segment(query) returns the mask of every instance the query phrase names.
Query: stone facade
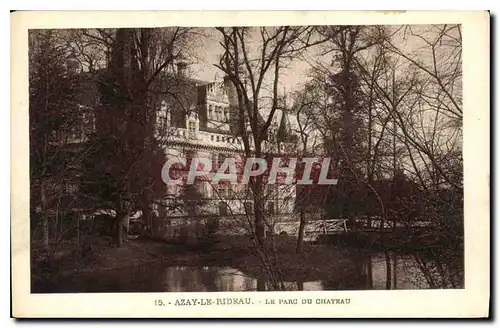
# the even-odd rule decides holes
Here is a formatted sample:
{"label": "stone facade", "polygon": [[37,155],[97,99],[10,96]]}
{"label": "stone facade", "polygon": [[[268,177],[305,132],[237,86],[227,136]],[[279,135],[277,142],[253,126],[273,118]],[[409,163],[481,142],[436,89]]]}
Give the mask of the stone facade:
{"label": "stone facade", "polygon": [[[160,225],[172,226],[173,222],[194,221],[206,223],[207,218],[217,218],[221,221],[241,221],[241,226],[249,225],[253,211],[253,199],[249,186],[241,184],[231,184],[223,180],[215,184],[210,181],[226,158],[234,158],[237,168],[237,175],[241,176],[246,159],[242,140],[234,129],[240,119],[236,112],[235,96],[227,82],[204,82],[179,76],[188,91],[193,97],[179,109],[178,101],[170,98],[162,99],[157,118],[158,127],[157,137],[164,139],[166,159],[186,159],[189,165],[191,158],[208,158],[212,164],[212,170],[202,178],[198,178],[194,186],[176,185],[166,185],[166,196],[163,209],[157,209],[159,219],[171,221]],[[264,207],[268,218],[269,230],[274,230],[275,223],[292,219],[295,205],[295,185],[276,184],[265,186],[264,195],[265,202]],[[282,154],[289,147],[296,147],[290,142],[278,142],[264,141],[263,149],[269,158]],[[282,126],[287,122],[280,109],[270,127],[270,135],[277,136],[279,132],[291,130]],[[185,166],[184,173],[180,167],[175,174],[187,174]],[[166,130],[161,129],[162,125],[168,127]],[[252,137],[249,143],[253,144]]]}

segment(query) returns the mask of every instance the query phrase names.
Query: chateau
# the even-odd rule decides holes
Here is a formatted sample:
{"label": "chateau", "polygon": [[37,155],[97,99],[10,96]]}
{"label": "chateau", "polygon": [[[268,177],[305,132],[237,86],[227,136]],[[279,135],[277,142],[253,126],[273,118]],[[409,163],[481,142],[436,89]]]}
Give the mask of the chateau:
{"label": "chateau", "polygon": [[[244,146],[238,128],[241,118],[238,114],[236,95],[231,82],[227,78],[223,81],[207,82],[189,78],[185,73],[185,64],[181,62],[177,66],[174,85],[178,85],[186,96],[181,100],[177,97],[165,97],[160,101],[161,105],[157,114],[157,127],[156,136],[164,145],[166,159],[184,158],[189,168],[191,159],[196,158],[206,158],[212,162],[212,171],[201,179],[197,179],[195,185],[166,185],[166,196],[163,210],[158,207],[158,217],[168,226],[182,218],[186,220],[213,218],[221,218],[234,221],[239,219],[243,222],[251,221],[254,206],[251,191],[248,185],[230,183],[223,180],[216,184],[211,183],[214,174],[219,169],[226,158],[233,158],[238,170],[237,174],[241,175],[245,160]],[[297,137],[293,134],[285,106],[275,113],[267,138],[263,143],[263,152],[270,158],[286,155],[287,151],[296,151]],[[266,185],[264,190],[265,210],[269,219],[269,230],[278,221],[292,219],[295,203],[295,185]],[[245,118],[246,127],[250,132],[249,119]],[[252,136],[248,137],[251,146],[253,143]],[[265,119],[258,116],[259,124]],[[182,168],[178,168],[180,175],[184,173]],[[160,230],[168,229],[164,225]]]}
{"label": "chateau", "polygon": [[[234,86],[227,78],[221,81],[203,81],[189,77],[186,73],[187,65],[183,62],[179,62],[176,69],[171,70],[160,78],[152,97],[152,103],[156,104],[154,136],[165,151],[165,162],[169,159],[182,158],[186,160],[188,168],[192,158],[205,158],[211,160],[213,170],[202,179],[197,179],[195,185],[165,185],[165,193],[163,199],[156,199],[152,211],[156,217],[153,230],[162,236],[182,235],[178,227],[204,224],[209,220],[241,222],[240,226],[248,227],[253,220],[254,204],[250,186],[241,184],[232,184],[223,180],[216,184],[211,183],[212,178],[226,158],[233,158],[238,168],[237,174],[241,175],[245,159],[245,151],[239,127],[241,122]],[[99,106],[100,98],[95,81],[74,65],[68,65],[68,70],[77,81],[81,93],[79,97],[80,128],[62,134],[56,138],[61,144],[76,149],[88,140],[90,135],[99,129],[99,124],[106,121],[106,117],[98,118],[95,109]],[[275,112],[262,147],[262,152],[270,166],[272,159],[278,157],[295,157],[298,152],[298,137],[293,132],[290,121],[294,119],[288,112],[286,96],[280,99],[280,108]],[[298,221],[294,215],[297,189],[295,185],[272,184],[264,186],[263,197],[268,229],[276,233],[282,232],[274,227],[277,222]],[[65,196],[70,203],[73,195],[78,194],[78,182],[70,182],[64,188],[71,192]],[[251,148],[254,142],[250,132],[250,120],[245,116],[244,123],[247,129]],[[132,221],[141,221],[142,212],[138,211],[131,217]],[[114,211],[103,208],[95,212],[113,215]],[[259,124],[263,124],[264,118],[259,114],[257,118]],[[178,168],[179,173],[183,175],[183,168]],[[156,178],[161,179],[160,170]]]}

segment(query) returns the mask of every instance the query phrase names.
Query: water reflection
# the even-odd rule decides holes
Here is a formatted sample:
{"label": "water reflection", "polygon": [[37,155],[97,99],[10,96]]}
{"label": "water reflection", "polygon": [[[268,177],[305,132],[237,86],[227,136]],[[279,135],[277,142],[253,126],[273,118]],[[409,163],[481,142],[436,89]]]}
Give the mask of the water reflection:
{"label": "water reflection", "polygon": [[[271,285],[263,279],[259,279],[245,274],[237,269],[229,267],[197,267],[149,265],[89,274],[80,274],[51,283],[43,282],[36,283],[34,292],[170,292],[204,292],[227,291],[255,291],[272,290]],[[316,281],[282,281],[281,290],[297,291],[334,290],[402,289],[447,288],[463,288],[463,277],[458,269],[458,276],[450,274],[450,267],[442,263],[438,264],[421,256],[390,253],[382,253],[367,255],[353,255],[352,259],[354,269],[342,275]]]}
{"label": "water reflection", "polygon": [[371,280],[372,284],[371,289],[421,289],[430,287],[412,255],[403,255],[397,256],[394,254],[380,254],[372,255],[370,260],[372,275]]}
{"label": "water reflection", "polygon": [[324,281],[324,289],[331,290],[361,290],[402,289],[429,289],[460,288],[464,288],[463,263],[443,263],[439,258],[421,254],[399,254],[387,252],[374,254],[353,256],[355,267],[353,274],[348,277],[337,277]]}

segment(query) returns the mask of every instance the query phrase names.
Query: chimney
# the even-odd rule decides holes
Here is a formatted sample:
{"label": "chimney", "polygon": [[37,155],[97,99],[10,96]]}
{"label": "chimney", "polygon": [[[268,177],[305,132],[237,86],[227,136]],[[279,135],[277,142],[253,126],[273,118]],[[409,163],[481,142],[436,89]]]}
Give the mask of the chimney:
{"label": "chimney", "polygon": [[181,61],[177,63],[177,75],[180,77],[185,77],[186,75],[186,70],[188,65],[185,61]]}

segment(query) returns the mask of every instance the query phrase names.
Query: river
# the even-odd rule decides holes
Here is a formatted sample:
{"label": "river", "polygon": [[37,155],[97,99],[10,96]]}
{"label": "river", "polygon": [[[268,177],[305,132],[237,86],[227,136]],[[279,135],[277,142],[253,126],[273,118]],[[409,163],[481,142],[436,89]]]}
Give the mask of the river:
{"label": "river", "polygon": [[[198,292],[271,290],[270,285],[266,281],[245,274],[238,269],[226,266],[204,266],[200,267],[178,266],[145,265],[89,274],[78,274],[50,283],[36,283],[33,292],[40,293],[125,292]],[[401,289],[458,288],[463,288],[463,270],[441,263],[437,263],[421,256],[404,254],[388,253],[379,253],[365,256],[362,260],[358,260],[355,273],[344,277],[313,281],[282,281],[280,290],[366,290]]]}

